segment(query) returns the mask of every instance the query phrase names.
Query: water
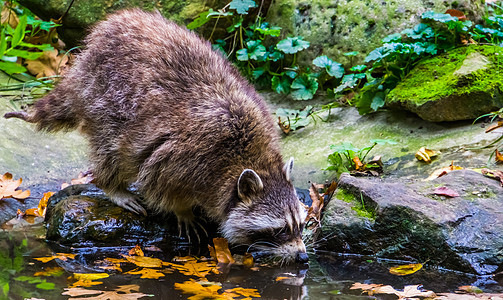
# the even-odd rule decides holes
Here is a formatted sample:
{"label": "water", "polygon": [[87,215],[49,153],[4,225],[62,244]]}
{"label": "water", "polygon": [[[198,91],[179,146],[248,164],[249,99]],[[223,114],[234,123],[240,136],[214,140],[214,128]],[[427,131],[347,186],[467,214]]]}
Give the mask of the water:
{"label": "water", "polygon": [[[476,285],[487,293],[503,293],[503,280],[497,276],[487,276],[483,277],[443,270],[428,265],[414,274],[405,276],[393,276],[388,271],[388,267],[408,262],[385,261],[370,257],[343,255],[320,251],[315,254],[311,254],[309,266],[258,267],[251,269],[238,264],[219,268],[218,274],[210,273],[205,276],[199,265],[210,265],[210,269],[214,267],[214,263],[203,261],[193,265],[185,261],[173,263],[186,271],[181,271],[169,263],[176,257],[183,257],[190,255],[197,257],[208,256],[207,250],[183,245],[159,245],[149,248],[144,247],[145,256],[157,258],[167,263],[159,268],[148,267],[140,268],[129,262],[120,263],[121,270],[103,269],[112,265],[106,258],[124,259],[132,247],[93,247],[79,248],[63,247],[53,242],[46,242],[44,238],[45,230],[42,224],[26,226],[16,230],[6,230],[0,233],[0,299],[70,299],[62,293],[75,293],[73,299],[136,299],[140,296],[145,295],[142,299],[208,299],[209,295],[206,291],[214,291],[213,298],[222,299],[245,299],[238,293],[231,294],[231,290],[240,287],[254,295],[258,294],[265,299],[397,299],[397,296],[389,294],[369,296],[359,290],[351,290],[350,287],[355,283],[391,285],[398,290],[410,285],[422,285],[424,290],[431,290],[437,293],[452,293],[464,285]],[[77,282],[74,273],[108,274],[108,277],[85,282],[83,286],[71,288]],[[127,274],[144,269],[153,269],[164,276],[157,278],[140,278],[140,274]],[[57,253],[76,254],[73,258],[63,255],[46,262],[42,262],[34,258],[53,256]],[[192,284],[185,292],[174,287],[179,283]],[[204,290],[196,290],[196,286],[202,286]],[[97,282],[102,284],[91,285]]]}

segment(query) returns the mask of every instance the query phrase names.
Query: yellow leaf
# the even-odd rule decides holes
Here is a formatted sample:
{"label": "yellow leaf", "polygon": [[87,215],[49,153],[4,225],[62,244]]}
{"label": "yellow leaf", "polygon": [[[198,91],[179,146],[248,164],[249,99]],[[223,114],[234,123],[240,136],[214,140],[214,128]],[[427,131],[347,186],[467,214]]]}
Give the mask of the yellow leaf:
{"label": "yellow leaf", "polygon": [[46,269],[45,270],[34,273],[34,276],[59,276],[63,274],[64,270],[62,267],[50,267]]}
{"label": "yellow leaf", "polygon": [[138,266],[138,267],[155,268],[161,268],[163,264],[163,261],[159,259],[150,257],[138,256],[124,256],[128,261]]}
{"label": "yellow leaf", "polygon": [[225,292],[230,293],[235,293],[240,295],[243,297],[252,298],[260,298],[261,296],[258,292],[258,290],[257,289],[247,288],[238,287],[236,288],[225,290]]}
{"label": "yellow leaf", "polygon": [[464,168],[462,167],[453,165],[453,163],[452,162],[450,166],[435,170],[429,177],[425,179],[426,181],[433,180],[442,176],[450,172],[456,170],[460,170]]}
{"label": "yellow leaf", "polygon": [[55,253],[57,254],[49,257],[47,257],[33,258],[33,259],[46,263],[55,259],[59,259],[65,261],[69,258],[71,259],[75,259],[76,254],[57,253]]}
{"label": "yellow leaf", "polygon": [[74,273],[73,276],[74,279],[79,280],[87,280],[85,281],[91,280],[95,280],[109,277],[110,276],[106,273]]}
{"label": "yellow leaf", "polygon": [[48,200],[54,193],[55,192],[45,192],[41,200],[39,201],[38,208],[37,210],[39,215],[43,217],[45,216]]}
{"label": "yellow leaf", "polygon": [[243,260],[243,265],[246,267],[250,268],[254,266],[254,259],[251,253],[245,253]]}
{"label": "yellow leaf", "polygon": [[495,161],[498,163],[503,163],[503,156],[498,150],[497,148],[495,151]]}
{"label": "yellow leaf", "polygon": [[355,156],[352,160],[355,164],[355,169],[358,171],[363,171],[365,169],[363,164],[360,160],[359,157]]}
{"label": "yellow leaf", "polygon": [[423,162],[431,163],[431,159],[434,157],[439,155],[440,153],[440,151],[431,150],[424,147],[421,147],[415,155],[416,159],[421,160],[425,161]]}
{"label": "yellow leaf", "polygon": [[195,294],[187,299],[193,300],[216,299],[233,299],[233,297],[229,297],[226,293],[218,293],[222,286],[211,283],[205,284],[202,282],[197,282],[194,280],[189,280],[191,281],[186,281],[182,283],[174,283],[175,289],[181,290],[185,294]]}
{"label": "yellow leaf", "polygon": [[235,261],[228,247],[228,243],[226,239],[224,238],[214,238],[213,240],[217,261],[220,263],[227,263],[225,264],[232,263],[230,264],[235,263]]}
{"label": "yellow leaf", "polygon": [[139,256],[144,256],[144,253],[139,245],[137,245],[132,249],[130,250],[128,254],[132,256],[134,255]]}
{"label": "yellow leaf", "polygon": [[401,276],[413,274],[414,273],[421,269],[423,266],[424,265],[419,263],[417,264],[411,264],[403,265],[395,267],[391,267],[388,271],[392,274]]}
{"label": "yellow leaf", "polygon": [[158,270],[149,268],[144,268],[137,271],[137,269],[126,272],[123,274],[140,274],[141,276],[140,278],[154,279],[158,279],[160,277],[164,277],[165,275]]}
{"label": "yellow leaf", "polygon": [[196,276],[202,278],[206,277],[209,273],[220,274],[216,266],[216,261],[206,261],[198,262],[195,258],[191,257],[180,264],[178,263],[163,262],[163,265],[172,267],[174,269],[185,275],[192,276]]}

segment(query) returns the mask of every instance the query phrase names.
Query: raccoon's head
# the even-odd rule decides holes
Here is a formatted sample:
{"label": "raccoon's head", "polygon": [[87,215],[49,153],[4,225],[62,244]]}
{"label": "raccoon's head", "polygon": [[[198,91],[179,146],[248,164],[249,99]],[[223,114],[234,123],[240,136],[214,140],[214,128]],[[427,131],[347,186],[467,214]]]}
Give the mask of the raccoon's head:
{"label": "raccoon's head", "polygon": [[237,183],[237,195],[236,204],[230,211],[227,219],[221,228],[224,236],[233,245],[248,245],[252,251],[258,251],[272,255],[280,260],[287,263],[295,261],[301,263],[307,262],[308,258],[302,236],[306,214],[306,210],[300,201],[290,180],[290,176],[293,165],[293,157],[280,171],[261,176],[251,169],[247,169],[242,172]]}

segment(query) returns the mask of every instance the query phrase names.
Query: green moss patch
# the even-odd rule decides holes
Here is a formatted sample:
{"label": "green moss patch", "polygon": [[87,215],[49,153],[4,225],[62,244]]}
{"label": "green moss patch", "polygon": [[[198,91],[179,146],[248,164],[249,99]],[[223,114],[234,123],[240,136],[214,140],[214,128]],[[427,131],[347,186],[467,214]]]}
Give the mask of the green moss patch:
{"label": "green moss patch", "polygon": [[[503,82],[503,47],[482,45],[457,48],[441,55],[420,62],[406,78],[394,89],[388,94],[388,103],[399,102],[412,102],[419,106],[430,101],[435,101],[453,95],[462,95],[480,92],[489,93],[493,95],[500,92]],[[473,65],[480,65],[478,69],[467,73],[470,63],[464,63],[468,56],[474,60]],[[472,55],[477,53],[481,55]]]}
{"label": "green moss patch", "polygon": [[335,197],[336,198],[352,205],[351,209],[355,211],[358,216],[370,219],[375,221],[375,213],[373,209],[369,207],[366,207],[362,198],[356,196],[350,192],[344,189],[338,188],[336,192]]}

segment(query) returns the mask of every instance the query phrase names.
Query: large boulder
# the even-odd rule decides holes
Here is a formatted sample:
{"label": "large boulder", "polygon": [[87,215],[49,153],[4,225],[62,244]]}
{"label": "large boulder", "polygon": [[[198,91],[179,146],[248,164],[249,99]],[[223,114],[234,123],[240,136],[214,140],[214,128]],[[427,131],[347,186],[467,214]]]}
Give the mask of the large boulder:
{"label": "large boulder", "polygon": [[479,21],[484,13],[484,7],[481,1],[475,0],[447,1],[438,0],[430,1],[417,0],[403,1],[357,0],[324,1],[318,0],[312,1],[302,0],[276,0],[271,4],[266,18],[270,23],[281,26],[285,35],[298,35],[302,36],[311,43],[311,49],[303,59],[311,59],[320,54],[325,54],[343,64],[348,64],[349,60],[342,53],[353,51],[360,51],[355,62],[361,62],[368,52],[378,47],[383,37],[412,27],[417,24],[422,13],[429,10],[444,12],[448,9],[458,9],[464,12],[471,21]]}
{"label": "large boulder", "polygon": [[388,94],[387,101],[388,106],[400,106],[419,115],[424,120],[435,122],[474,119],[483,114],[497,110],[503,106],[503,99],[501,94],[503,85],[503,78],[501,74],[503,70],[503,47],[495,46],[472,46],[455,49],[438,56],[420,62],[399,85]]}
{"label": "large boulder", "polygon": [[[463,272],[479,274],[490,274],[503,270],[503,258],[500,253],[503,246],[503,216],[500,211],[503,204],[503,189],[498,181],[488,178],[471,170],[458,170],[431,181],[401,181],[381,179],[357,178],[346,173],[341,176],[336,196],[327,206],[322,222],[322,228],[326,241],[325,247],[331,251],[372,255],[382,258],[409,260],[424,262]],[[445,187],[458,193],[457,197],[434,194],[435,189]]]}
{"label": "large boulder", "polygon": [[[168,0],[151,1],[137,0],[114,1],[102,0],[87,0],[85,1],[75,1],[64,18],[62,27],[58,28],[58,32],[61,37],[69,47],[77,45],[91,25],[100,20],[104,19],[106,15],[117,10],[132,7],[139,7],[148,11],[157,10],[167,18],[181,24],[187,24],[197,17],[200,13],[211,8],[215,9],[223,7],[228,2],[221,0],[182,0],[178,1]],[[19,3],[29,9],[38,16],[44,20],[57,19],[64,15],[67,10],[71,0],[20,0]]]}

